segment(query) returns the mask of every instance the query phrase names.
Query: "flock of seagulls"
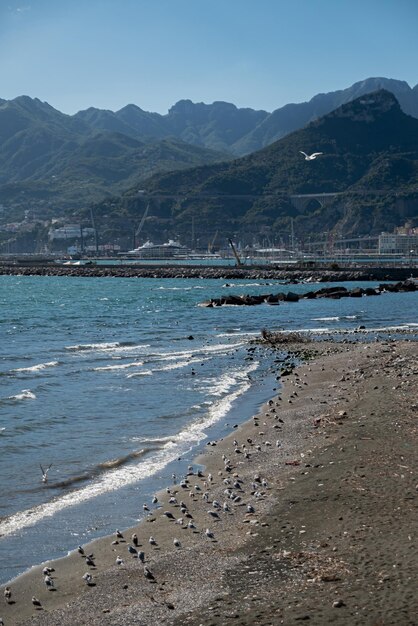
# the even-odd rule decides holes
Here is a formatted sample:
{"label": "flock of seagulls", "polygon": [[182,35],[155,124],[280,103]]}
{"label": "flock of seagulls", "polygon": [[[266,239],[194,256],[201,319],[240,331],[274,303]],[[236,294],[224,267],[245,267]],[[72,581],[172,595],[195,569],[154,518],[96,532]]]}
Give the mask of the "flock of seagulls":
{"label": "flock of seagulls", "polygon": [[[172,529],[172,545],[175,550],[181,550],[199,541],[199,536],[214,544],[218,541],[217,529],[223,527],[223,521],[233,514],[241,519],[253,520],[262,507],[258,504],[268,496],[269,484],[265,477],[257,473],[252,474],[252,478],[247,476],[249,472],[239,473],[240,466],[251,462],[260,450],[267,450],[272,444],[265,437],[265,432],[258,432],[256,437],[247,437],[244,442],[233,439],[230,454],[222,454],[223,467],[215,479],[209,471],[206,475],[200,468],[196,470],[190,464],[184,477],[172,476],[173,484],[166,488],[166,495],[153,496],[151,505],[144,503],[142,508],[151,521],[159,513],[163,524],[170,524]],[[131,534],[129,543],[122,532],[117,528],[111,546],[115,556],[114,565],[120,569],[126,565],[127,559],[134,559],[142,566],[145,579],[151,582],[157,582],[157,574],[152,571],[151,566],[154,551],[167,544],[167,532],[159,540],[151,534],[148,539],[140,537],[138,531]],[[94,576],[97,570],[95,554],[89,553],[80,545],[76,550],[85,566],[83,574],[80,571],[80,579],[86,587],[96,587]],[[271,400],[263,418],[270,418],[272,429],[281,429],[284,421],[277,413],[276,407],[280,406],[280,402]],[[49,566],[42,569],[43,582],[48,592],[60,591],[55,582],[55,570]],[[7,604],[13,604],[11,585],[4,588],[4,597]],[[45,608],[40,599],[33,595],[31,602],[35,610],[40,611]],[[253,425],[258,431],[260,416],[254,416]],[[41,468],[46,480],[50,466],[45,470]],[[180,540],[179,529],[186,531]],[[277,449],[282,445],[279,438],[276,442]],[[188,538],[192,536],[196,538],[192,543]],[[148,554],[144,547],[148,543]],[[103,566],[108,567],[108,560]],[[198,505],[199,500],[204,506]],[[122,548],[127,549],[124,554]]]}

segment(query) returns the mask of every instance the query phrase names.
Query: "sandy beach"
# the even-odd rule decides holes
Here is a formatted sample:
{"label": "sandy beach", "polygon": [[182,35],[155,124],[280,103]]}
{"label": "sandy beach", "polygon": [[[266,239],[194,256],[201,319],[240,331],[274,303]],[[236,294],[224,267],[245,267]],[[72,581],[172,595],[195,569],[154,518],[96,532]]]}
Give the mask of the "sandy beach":
{"label": "sandy beach", "polygon": [[[50,563],[53,588],[46,588],[41,565],[10,583],[11,596],[0,612],[5,624],[60,625],[157,625],[290,624],[307,621],[311,624],[418,625],[418,596],[416,586],[418,559],[417,526],[418,494],[417,429],[418,391],[417,342],[388,340],[375,342],[314,342],[285,346],[310,358],[295,369],[287,368],[278,394],[255,416],[221,441],[210,443],[196,462],[205,466],[201,477],[194,466],[187,477],[179,477],[157,499],[144,523],[123,533],[123,538],[106,537],[84,547],[86,554],[93,554],[91,566],[76,549],[68,557]],[[128,552],[132,533],[138,535],[137,551],[143,551],[145,562]],[[90,586],[82,578],[86,572],[92,576]],[[39,600],[40,606],[32,605],[32,595]]]}

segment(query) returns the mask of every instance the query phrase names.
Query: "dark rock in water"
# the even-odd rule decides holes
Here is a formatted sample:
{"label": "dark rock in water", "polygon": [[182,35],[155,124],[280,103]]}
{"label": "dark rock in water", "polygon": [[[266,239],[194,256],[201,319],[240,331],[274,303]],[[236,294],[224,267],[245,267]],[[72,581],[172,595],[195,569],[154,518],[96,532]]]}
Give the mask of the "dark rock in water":
{"label": "dark rock in water", "polygon": [[348,290],[342,286],[340,287],[323,288],[316,292],[316,298],[325,297],[334,298],[347,297],[349,294]]}
{"label": "dark rock in water", "polygon": [[241,306],[246,304],[245,300],[240,296],[229,295],[222,298],[221,299],[221,304],[224,305],[228,305]]}
{"label": "dark rock in water", "polygon": [[194,340],[194,337],[191,335],[190,335],[186,338],[189,340]]}
{"label": "dark rock in water", "polygon": [[355,288],[349,292],[350,297],[362,297],[363,295],[363,289],[361,288]]}
{"label": "dark rock in water", "polygon": [[299,295],[293,292],[288,291],[284,299],[287,302],[298,302],[299,300]]}
{"label": "dark rock in water", "polygon": [[368,287],[364,290],[364,294],[367,296],[371,296],[380,295],[380,291],[376,290],[378,289],[374,289],[372,288]]}
{"label": "dark rock in water", "polygon": [[273,305],[278,305],[280,300],[278,294],[275,295],[271,294],[267,296],[266,297],[264,301],[268,304]]}

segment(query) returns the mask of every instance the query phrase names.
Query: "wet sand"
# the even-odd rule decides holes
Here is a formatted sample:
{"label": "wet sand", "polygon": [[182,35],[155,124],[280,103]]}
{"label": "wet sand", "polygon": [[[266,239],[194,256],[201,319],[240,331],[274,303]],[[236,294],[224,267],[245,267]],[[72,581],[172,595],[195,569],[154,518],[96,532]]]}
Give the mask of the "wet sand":
{"label": "wet sand", "polygon": [[[127,624],[220,625],[227,624],[291,624],[309,620],[309,624],[418,625],[418,596],[416,586],[418,559],[417,524],[418,501],[417,422],[418,400],[418,343],[410,341],[382,341],[373,343],[324,342],[293,346],[296,350],[312,352],[312,358],[284,378],[280,395],[264,406],[260,413],[217,444],[208,446],[198,462],[205,465],[204,476],[189,475],[184,487],[179,482],[158,496],[160,508],[153,507],[148,519],[136,528],[123,533],[124,540],[108,537],[90,544],[86,551],[94,553],[94,566],[89,567],[78,551],[52,564],[55,592],[46,589],[40,566],[10,583],[13,605],[5,602],[0,615],[6,624],[70,625],[97,624],[117,626]],[[136,532],[153,580],[144,576],[144,565],[127,551],[132,532]],[[81,576],[89,571],[93,585],[87,586]],[[39,598],[42,608],[32,607],[31,596]],[[186,511],[181,513],[179,501],[184,501]],[[165,511],[172,513],[174,521],[163,515]],[[158,545],[148,544],[152,534]],[[196,529],[186,527],[191,518]],[[124,563],[115,564],[119,554]],[[206,528],[214,535],[207,538]]]}

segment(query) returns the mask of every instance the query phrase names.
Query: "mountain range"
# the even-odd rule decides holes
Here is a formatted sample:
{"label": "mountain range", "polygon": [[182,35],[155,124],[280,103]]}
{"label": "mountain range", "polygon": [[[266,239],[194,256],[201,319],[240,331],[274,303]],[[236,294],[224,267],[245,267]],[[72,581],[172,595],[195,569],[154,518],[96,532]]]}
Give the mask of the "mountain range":
{"label": "mountain range", "polygon": [[384,78],[371,78],[354,84],[346,89],[314,96],[310,101],[296,104],[288,104],[270,113],[246,108],[238,108],[233,104],[220,101],[212,104],[194,103],[189,100],[180,100],[164,115],[145,112],[137,106],[131,104],[116,112],[91,108],[78,113],[73,117],[96,129],[118,132],[142,139],[160,139],[173,136],[188,143],[239,156],[251,153],[268,145],[342,105],[368,93],[381,89],[386,89],[395,95],[404,112],[418,118],[418,84],[412,90],[406,82]]}
{"label": "mountain range", "polygon": [[[287,105],[272,112],[241,109],[230,103],[195,104],[185,99],[174,105],[166,115],[146,112],[131,104],[116,112],[91,108],[71,116],[61,113],[46,103],[24,96],[9,101],[0,99],[0,204],[3,208],[0,222],[22,219],[25,210],[30,209],[46,218],[76,214],[93,203],[131,203],[129,189],[147,188],[177,191],[186,187],[191,191],[203,184],[204,189],[217,189],[224,194],[229,189],[240,190],[251,189],[264,196],[264,207],[258,201],[251,204],[251,210],[267,224],[271,224],[268,194],[271,189],[285,197],[292,193],[315,192],[319,189],[341,192],[360,184],[366,185],[368,178],[388,188],[411,192],[411,181],[415,175],[415,161],[406,156],[404,145],[379,142],[377,137],[348,164],[337,151],[336,139],[322,137],[322,119],[332,119],[332,112],[353,101],[364,108],[361,97],[383,87],[394,96],[391,107],[403,118],[391,123],[404,125],[406,119],[418,118],[418,85],[411,89],[406,82],[383,78],[369,78],[343,90],[317,95],[308,102]],[[317,149],[321,144],[327,156],[313,164],[322,175],[315,180],[300,175],[301,162],[277,158],[283,151]],[[207,201],[203,210],[208,213],[207,225],[219,213],[219,225],[224,220],[225,204],[217,208]],[[164,217],[164,225],[177,224],[177,216],[188,210],[171,208],[173,215]],[[391,175],[383,173],[385,161],[378,161],[382,151],[390,156]],[[245,202],[240,209],[234,209],[241,230],[241,217],[249,208]],[[294,134],[300,128],[312,134],[310,138]],[[256,169],[261,167],[266,177],[263,183]],[[270,209],[278,228],[276,209]],[[358,137],[359,147],[368,137]],[[355,154],[354,148],[350,144],[348,154]],[[375,154],[375,159],[365,158],[365,154]],[[293,209],[286,205],[289,219]],[[335,153],[337,158],[331,161],[330,153]],[[360,228],[361,221],[350,229]],[[248,214],[245,223],[252,224]],[[367,134],[373,125],[366,125]],[[153,217],[156,228],[159,220]]]}
{"label": "mountain range", "polygon": [[[288,237],[291,219],[299,237],[304,238],[330,231],[347,236],[377,235],[384,230],[391,230],[409,220],[418,226],[418,120],[404,113],[394,95],[384,89],[349,102],[267,147],[252,154],[232,161],[203,166],[183,171],[156,175],[147,181],[147,198],[138,197],[134,190],[123,197],[126,214],[139,217],[145,201],[153,203],[149,220],[143,234],[150,237],[179,233],[183,240],[190,240],[191,222],[197,238],[208,241],[218,229],[226,237],[238,236],[243,241],[251,242],[255,236]],[[315,160],[307,161],[300,152],[322,152]],[[109,204],[104,202],[98,208],[110,218]]]}

